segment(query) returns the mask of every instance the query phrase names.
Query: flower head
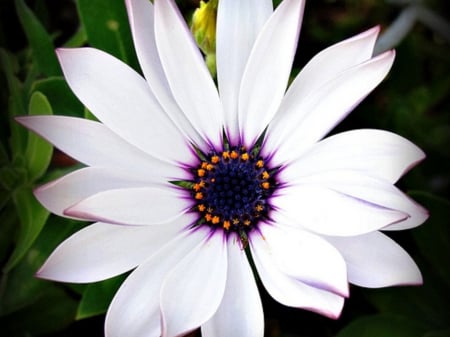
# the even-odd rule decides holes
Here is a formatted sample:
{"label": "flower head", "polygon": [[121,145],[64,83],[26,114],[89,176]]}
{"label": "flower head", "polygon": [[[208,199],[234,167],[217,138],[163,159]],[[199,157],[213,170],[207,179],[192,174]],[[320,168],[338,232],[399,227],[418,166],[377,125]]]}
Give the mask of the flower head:
{"label": "flower head", "polygon": [[58,54],[67,82],[77,96],[101,122],[61,116],[20,117],[18,121],[87,166],[37,189],[35,193],[42,204],[55,214],[96,222],[71,236],[55,250],[38,273],[38,277],[67,282],[95,282],[133,270],[113,299],[106,317],[107,336],[179,336],[201,326],[204,336],[262,336],[264,328],[262,306],[247,254],[251,257],[264,287],[273,298],[284,305],[307,309],[335,318],[340,314],[350,283],[367,287],[422,283],[420,272],[408,254],[381,231],[401,230],[421,225],[428,213],[394,186],[397,180],[425,156],[420,149],[400,136],[382,130],[354,130],[321,139],[384,79],[394,60],[393,50],[374,57],[372,51],[379,31],[376,27],[330,47],[315,56],[302,70],[286,91],[302,19],[304,2],[300,0],[285,0],[273,11],[270,0],[256,1],[219,0],[216,32],[218,91],[193,38],[172,0],[126,0],[136,50],[144,77],[110,55],[92,48],[59,49]]}

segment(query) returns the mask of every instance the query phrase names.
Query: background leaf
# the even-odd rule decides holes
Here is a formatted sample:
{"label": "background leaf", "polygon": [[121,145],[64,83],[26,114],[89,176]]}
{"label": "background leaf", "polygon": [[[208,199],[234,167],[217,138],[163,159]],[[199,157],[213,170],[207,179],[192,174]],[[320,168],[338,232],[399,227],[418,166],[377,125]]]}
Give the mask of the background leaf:
{"label": "background leaf", "polygon": [[88,41],[91,46],[98,48],[111,54],[124,61],[135,69],[139,69],[138,64],[133,45],[124,1],[83,0],[78,0],[77,4],[80,17],[85,30]]}
{"label": "background leaf", "polygon": [[[28,173],[28,181],[34,181],[42,176],[46,171],[51,161],[53,150],[53,146],[41,137],[29,131],[27,145],[25,153],[25,157]],[[52,109],[46,97],[41,92],[34,92],[30,99],[29,108],[29,115],[52,115]]]}
{"label": "background leaf", "polygon": [[82,319],[105,313],[111,302],[115,294],[124,280],[126,276],[125,275],[121,275],[101,282],[94,283],[87,286],[84,292],[78,308],[77,315],[77,319]]}
{"label": "background leaf", "polygon": [[23,0],[16,0],[16,9],[23,29],[27,37],[29,43],[32,50],[34,59],[40,71],[48,76],[54,76],[61,75],[61,71],[54,49],[53,43],[50,37],[42,25],[31,10],[28,8]]}
{"label": "background leaf", "polygon": [[14,201],[20,221],[20,228],[14,251],[5,266],[3,271],[8,271],[15,266],[28,250],[41,231],[50,213],[44,208],[39,203],[35,198],[32,192],[31,188],[23,187],[15,192],[13,197]]}

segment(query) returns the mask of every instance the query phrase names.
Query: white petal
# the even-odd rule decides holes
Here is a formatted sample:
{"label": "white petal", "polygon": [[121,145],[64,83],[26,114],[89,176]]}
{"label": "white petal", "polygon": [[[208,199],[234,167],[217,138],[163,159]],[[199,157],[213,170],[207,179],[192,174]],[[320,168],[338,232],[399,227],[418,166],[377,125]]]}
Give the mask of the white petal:
{"label": "white petal", "polygon": [[274,115],[278,108],[286,89],[297,44],[303,14],[304,0],[284,0],[277,8],[264,26],[256,41],[249,58],[242,80],[239,99],[239,127],[244,144],[251,145],[258,138]]}
{"label": "white petal", "polygon": [[[41,204],[53,213],[65,217],[64,210],[86,198],[103,191],[114,189],[137,187],[145,186],[155,182],[150,181],[155,177],[150,173],[147,180],[139,180],[139,177],[134,177],[127,173],[116,170],[94,167],[87,167],[70,173],[56,180],[39,187],[35,189],[34,194]],[[160,177],[156,183],[160,183],[163,181]]]}
{"label": "white petal", "polygon": [[57,53],[66,79],[69,85],[79,99],[93,114],[113,131],[138,148],[160,159],[175,162],[188,162],[193,159],[188,142],[163,110],[144,79],[132,69],[117,59],[99,50],[88,48],[75,48],[71,49],[58,49]]}
{"label": "white petal", "polygon": [[153,4],[147,0],[127,0],[126,4],[136,52],[141,67],[145,77],[153,92],[161,105],[181,131],[192,141],[200,146],[205,145],[204,142],[192,126],[173,98],[171,91],[163,70],[156,45],[154,29],[154,13]]}
{"label": "white petal", "polygon": [[322,186],[346,195],[383,207],[399,211],[408,215],[407,219],[384,228],[382,230],[391,229],[399,230],[416,227],[423,223],[428,217],[428,212],[423,208],[412,200],[389,182],[368,176],[356,171],[344,170],[334,170],[321,172],[316,174],[295,179],[290,179],[289,182],[305,185]]}
{"label": "white petal", "polygon": [[157,159],[151,156],[125,141],[109,129],[104,125],[100,123],[80,118],[61,116],[26,116],[17,118],[18,122],[35,132],[64,152],[75,159],[89,166],[97,166],[123,169],[134,175],[141,177],[148,177],[153,174],[156,177],[164,177],[168,180],[187,179],[185,171],[178,165],[170,164]]}
{"label": "white petal", "polygon": [[421,274],[417,266],[412,259],[400,246],[387,236],[379,232],[375,232],[359,236],[346,238],[338,237],[324,237],[330,242],[343,254],[348,266],[348,272],[349,282],[360,286],[372,288],[384,287],[398,285],[415,285],[422,284],[422,279]]}
{"label": "white petal", "polygon": [[155,37],[160,59],[173,94],[177,102],[192,124],[202,137],[217,147],[222,144],[222,108],[216,87],[211,77],[201,54],[194,41],[191,33],[172,0],[156,0],[154,4],[155,8]]}
{"label": "white petal", "polygon": [[81,201],[65,210],[63,214],[79,218],[89,220],[128,225],[145,225],[162,224],[172,221],[186,213],[192,205],[191,202],[180,190],[166,186],[158,187],[145,187],[114,189],[100,192]]}
{"label": "white petal", "polygon": [[262,27],[273,11],[272,0],[251,0],[247,1],[233,0],[221,0],[218,5],[217,20],[216,51],[217,73],[218,84],[220,95],[224,109],[224,114],[226,130],[230,141],[237,144],[239,142],[238,121],[238,104],[239,90],[243,72],[255,40],[259,33]]}
{"label": "white petal", "polygon": [[249,241],[252,254],[259,275],[264,286],[270,295],[277,301],[287,306],[296,307],[316,312],[331,318],[338,318],[342,309],[344,302],[344,298],[338,295],[306,284],[287,275],[280,270],[270,254],[268,254],[267,245],[264,238],[258,233],[254,232]]}
{"label": "white petal", "polygon": [[296,179],[300,177],[321,172],[345,169],[359,171],[370,176],[381,178],[393,183],[425,157],[423,151],[406,139],[390,132],[379,130],[367,130],[354,130],[337,134],[323,140],[315,145],[299,159],[288,164],[280,173],[281,179],[287,182],[291,179]]}
{"label": "white petal", "polygon": [[227,274],[227,247],[223,236],[216,232],[204,242],[195,248],[177,264],[164,281],[161,290],[161,302],[162,336],[167,337],[180,336],[198,327],[211,318],[221,303],[224,293]]}
{"label": "white petal", "polygon": [[[302,120],[311,112],[306,109],[297,109],[308,96],[318,90],[327,82],[331,79],[336,77],[342,72],[371,58],[376,39],[380,30],[378,26],[333,45],[327,48],[314,56],[300,72],[290,86],[280,106],[279,112],[271,122],[269,127],[270,133],[282,133],[285,126],[283,119],[292,114],[296,115],[296,120]],[[268,139],[269,143],[272,140]]]}
{"label": "white petal", "polygon": [[211,319],[202,325],[202,336],[207,337],[233,336],[246,337],[262,337],[264,334],[264,321],[262,304],[253,274],[245,253],[242,249],[239,243],[240,239],[236,236],[230,236],[228,239],[228,271],[225,292],[221,303],[217,311]]}
{"label": "white petal", "polygon": [[192,215],[186,215],[172,223],[154,226],[124,226],[102,223],[95,223],[75,233],[56,248],[37,273],[38,277],[57,281],[79,283],[95,282],[113,277],[136,267],[164,245],[185,227],[195,220]]}
{"label": "white petal", "polygon": [[341,296],[348,297],[348,287],[346,266],[344,260],[338,251],[330,244],[318,236],[302,230],[293,227],[265,225],[262,224],[258,227],[265,240],[265,244],[258,247],[266,250],[266,254],[271,256],[278,267],[285,274],[313,287],[333,292]]}
{"label": "white petal", "polygon": [[301,228],[320,234],[339,236],[350,236],[362,234],[377,230],[391,224],[407,219],[409,215],[400,211],[394,210],[370,203],[364,200],[343,194],[321,186],[316,186],[305,184],[298,184],[281,189],[278,195],[272,198],[272,203],[277,210],[271,213],[273,220],[283,222],[287,218],[290,224],[294,223]]}
{"label": "white petal", "polygon": [[163,247],[137,268],[124,282],[116,294],[107,312],[105,326],[106,335],[109,337],[121,337],[125,336],[136,337],[159,337],[161,333],[160,294],[162,284],[167,275],[174,266],[195,248],[209,234],[209,230],[201,230],[197,229],[180,235]]}
{"label": "white petal", "polygon": [[[299,113],[286,114],[280,121],[277,130],[268,130],[267,138],[271,143],[266,144],[266,151],[273,151],[274,159],[279,163],[287,162],[299,157],[307,149],[323,137],[337,124],[382,81],[392,66],[395,54],[393,51],[389,51],[349,69],[332,78],[315,91],[299,101],[296,109]],[[301,112],[305,111],[306,115]]]}

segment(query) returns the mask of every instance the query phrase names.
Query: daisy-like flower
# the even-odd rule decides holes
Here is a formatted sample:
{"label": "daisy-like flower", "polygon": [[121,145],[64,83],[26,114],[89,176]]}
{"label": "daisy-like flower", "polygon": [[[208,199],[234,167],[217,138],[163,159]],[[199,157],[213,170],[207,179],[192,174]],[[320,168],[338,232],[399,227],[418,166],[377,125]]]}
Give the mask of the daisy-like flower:
{"label": "daisy-like flower", "polygon": [[172,0],[126,0],[136,50],[144,77],[110,55],[92,48],[59,49],[57,53],[69,86],[84,105],[97,116],[100,122],[61,116],[21,117],[18,121],[87,166],[37,189],[35,193],[40,202],[55,214],[96,222],[68,238],[53,252],[37,275],[42,278],[66,282],[94,282],[132,271],[115,296],[106,315],[106,336],[181,336],[201,326],[203,336],[263,336],[264,323],[262,306],[251,264],[269,294],[280,303],[337,318],[349,293],[349,283],[366,287],[380,287],[423,282],[417,266],[406,252],[381,231],[401,230],[421,225],[428,213],[393,185],[400,177],[425,156],[421,150],[400,136],[381,130],[354,130],[321,139],[384,79],[394,60],[393,50],[374,57],[372,51],[379,31],[376,27],[323,50],[306,65],[287,89],[304,8],[303,0],[284,0],[274,11],[270,0],[245,1],[220,0],[217,21],[217,89],[188,28]]}

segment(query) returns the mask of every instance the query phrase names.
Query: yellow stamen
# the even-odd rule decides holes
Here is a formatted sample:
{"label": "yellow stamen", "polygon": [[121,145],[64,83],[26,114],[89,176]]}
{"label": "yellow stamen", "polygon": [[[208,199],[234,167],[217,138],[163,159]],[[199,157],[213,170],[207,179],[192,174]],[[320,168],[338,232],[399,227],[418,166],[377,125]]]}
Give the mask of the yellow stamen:
{"label": "yellow stamen", "polygon": [[266,171],[265,170],[262,174],[262,178],[264,179],[268,179],[270,176],[268,172]]}
{"label": "yellow stamen", "polygon": [[203,169],[207,169],[206,168],[208,164],[207,162],[202,162],[201,164],[201,168]]}
{"label": "yellow stamen", "polygon": [[264,161],[262,160],[258,160],[256,163],[256,167],[258,168],[262,168],[264,165]]}
{"label": "yellow stamen", "polygon": [[201,204],[198,205],[198,210],[201,212],[205,211],[206,207],[205,205]]}
{"label": "yellow stamen", "polygon": [[215,155],[213,157],[212,155],[211,161],[213,164],[217,164],[220,160],[219,156]]}
{"label": "yellow stamen", "polygon": [[207,170],[210,171],[214,168],[214,165],[210,164],[209,163],[206,167]]}
{"label": "yellow stamen", "polygon": [[244,153],[241,155],[241,159],[244,161],[246,161],[250,158],[249,157],[248,153]]}
{"label": "yellow stamen", "polygon": [[206,171],[203,169],[199,169],[197,170],[197,174],[199,177],[203,177],[205,175]]}
{"label": "yellow stamen", "polygon": [[243,221],[245,222],[243,222],[245,226],[249,226],[251,223],[251,221],[247,219],[245,220]]}
{"label": "yellow stamen", "polygon": [[199,200],[203,199],[203,193],[201,192],[197,192],[195,195],[195,199],[198,200]]}
{"label": "yellow stamen", "polygon": [[259,212],[260,212],[264,210],[264,208],[261,204],[257,204],[259,205],[256,205],[255,210]]}
{"label": "yellow stamen", "polygon": [[238,154],[237,152],[233,150],[230,155],[231,158],[233,159],[237,159],[239,155]]}
{"label": "yellow stamen", "polygon": [[218,224],[220,221],[220,217],[218,216],[213,216],[212,221],[213,224]]}
{"label": "yellow stamen", "polygon": [[223,228],[227,230],[229,230],[230,226],[231,226],[230,221],[226,220],[223,222]]}
{"label": "yellow stamen", "polygon": [[237,218],[233,218],[232,221],[234,225],[238,225],[239,223],[239,219]]}
{"label": "yellow stamen", "polygon": [[270,185],[269,182],[264,182],[260,185],[265,189],[269,189]]}
{"label": "yellow stamen", "polygon": [[225,151],[222,153],[222,157],[225,159],[229,159],[230,155],[229,151]]}
{"label": "yellow stamen", "polygon": [[207,220],[209,223],[212,219],[212,215],[208,213],[205,215],[206,222]]}

